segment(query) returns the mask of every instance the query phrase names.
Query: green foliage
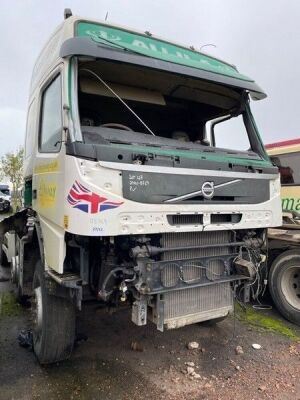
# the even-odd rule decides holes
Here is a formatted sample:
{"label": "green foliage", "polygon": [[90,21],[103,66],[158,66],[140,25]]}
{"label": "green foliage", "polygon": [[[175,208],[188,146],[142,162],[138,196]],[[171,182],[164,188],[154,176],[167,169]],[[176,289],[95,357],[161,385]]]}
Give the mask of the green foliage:
{"label": "green foliage", "polygon": [[0,317],[3,316],[14,316],[19,314],[20,312],[20,307],[16,300],[16,299],[15,295],[11,292],[5,292],[0,295]]}
{"label": "green foliage", "polygon": [[285,320],[275,317],[266,310],[257,310],[253,309],[249,304],[244,309],[236,303],[236,315],[239,320],[250,325],[270,331],[287,337],[292,340],[299,341],[300,337],[296,330],[289,326]]}
{"label": "green foliage", "polygon": [[12,206],[14,210],[22,206],[22,197],[23,175],[23,169],[24,149],[20,148],[15,152],[6,153],[1,159],[0,170],[0,175],[9,179],[12,185]]}

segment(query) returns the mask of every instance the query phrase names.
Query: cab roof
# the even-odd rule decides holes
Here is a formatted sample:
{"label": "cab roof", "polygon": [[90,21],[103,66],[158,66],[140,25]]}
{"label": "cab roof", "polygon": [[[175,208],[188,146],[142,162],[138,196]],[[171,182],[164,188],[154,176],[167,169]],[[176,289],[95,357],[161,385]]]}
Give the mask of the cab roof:
{"label": "cab roof", "polygon": [[42,51],[35,66],[32,81],[38,81],[49,65],[54,63],[57,59],[75,56],[89,56],[103,59],[116,60],[116,62],[124,62],[181,74],[219,83],[249,91],[253,99],[257,100],[267,96],[258,85],[250,78],[238,72],[235,66],[202,52],[196,50],[192,47],[189,47],[156,37],[149,32],[139,32],[126,27],[114,25],[101,21],[86,20],[80,17],[70,16],[56,30]]}

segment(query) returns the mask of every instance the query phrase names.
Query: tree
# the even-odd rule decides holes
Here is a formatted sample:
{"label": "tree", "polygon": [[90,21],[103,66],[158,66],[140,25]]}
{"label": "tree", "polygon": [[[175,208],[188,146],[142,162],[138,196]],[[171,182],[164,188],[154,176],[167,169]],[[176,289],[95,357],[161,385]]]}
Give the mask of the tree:
{"label": "tree", "polygon": [[14,210],[15,210],[22,206],[22,194],[21,189],[22,191],[23,177],[23,169],[24,149],[20,148],[15,152],[6,153],[1,159],[0,170],[1,175],[7,177],[10,181],[12,185],[12,206]]}

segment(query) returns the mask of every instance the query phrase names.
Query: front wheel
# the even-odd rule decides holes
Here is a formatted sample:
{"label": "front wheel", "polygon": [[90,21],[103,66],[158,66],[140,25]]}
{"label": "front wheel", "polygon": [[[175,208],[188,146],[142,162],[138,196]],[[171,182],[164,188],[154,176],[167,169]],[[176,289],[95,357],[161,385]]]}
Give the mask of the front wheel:
{"label": "front wheel", "polygon": [[38,359],[41,364],[48,364],[64,360],[70,357],[72,352],[75,338],[75,307],[68,299],[51,295],[48,291],[46,286],[44,269],[40,260],[37,262],[33,280],[33,294],[32,307],[34,319],[33,336],[33,349]]}
{"label": "front wheel", "polygon": [[272,298],[279,312],[288,320],[300,326],[300,252],[296,250],[290,250],[284,252],[273,261],[270,271],[269,280],[269,287]]}

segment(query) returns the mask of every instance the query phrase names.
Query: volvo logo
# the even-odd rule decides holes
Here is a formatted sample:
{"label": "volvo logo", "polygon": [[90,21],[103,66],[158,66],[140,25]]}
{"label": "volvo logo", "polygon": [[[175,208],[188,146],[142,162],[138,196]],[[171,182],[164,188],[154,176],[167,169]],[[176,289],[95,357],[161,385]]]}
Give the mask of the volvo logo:
{"label": "volvo logo", "polygon": [[203,197],[207,199],[211,199],[214,195],[215,188],[214,186],[214,182],[212,182],[206,181],[208,182],[204,182],[201,188],[201,190]]}
{"label": "volvo logo", "polygon": [[195,198],[197,196],[202,196],[207,199],[211,199],[214,195],[215,193],[215,189],[217,189],[231,185],[236,184],[242,181],[242,179],[234,179],[236,180],[227,181],[214,185],[216,184],[212,181],[207,181],[203,183],[200,190],[195,191],[185,194],[169,199],[165,200],[166,203],[175,203],[177,202]]}

